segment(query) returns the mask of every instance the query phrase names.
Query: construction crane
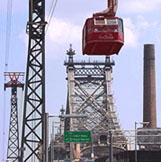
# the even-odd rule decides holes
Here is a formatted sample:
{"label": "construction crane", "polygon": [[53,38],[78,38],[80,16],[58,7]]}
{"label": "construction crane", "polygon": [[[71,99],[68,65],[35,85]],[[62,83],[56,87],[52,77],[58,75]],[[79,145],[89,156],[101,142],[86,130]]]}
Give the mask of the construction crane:
{"label": "construction crane", "polygon": [[45,18],[45,0],[29,0],[29,20],[27,24],[27,32],[29,35],[28,53],[26,73],[25,93],[24,102],[23,121],[22,125],[22,130],[21,149],[20,147],[21,153],[20,162],[47,162],[47,158],[46,153],[47,147],[46,143],[47,139],[46,135],[45,118],[45,27],[46,23]]}
{"label": "construction crane", "polygon": [[7,159],[8,161],[17,162],[19,161],[19,129],[18,124],[19,122],[18,117],[18,113],[17,96],[17,89],[20,88],[23,90],[24,86],[24,84],[19,81],[19,78],[22,77],[22,78],[24,77],[24,73],[22,72],[6,72],[4,73],[5,79],[9,78],[9,81],[4,84],[4,90],[8,89],[6,88],[11,88],[11,110],[10,115],[9,132],[8,140],[7,155]]}
{"label": "construction crane", "polygon": [[102,12],[97,13],[93,14],[93,17],[86,20],[83,30],[82,43],[82,48],[83,54],[92,55],[104,55],[109,56],[114,54],[118,54],[120,50],[124,43],[124,41],[123,20],[121,18],[115,17],[117,9],[118,4],[118,0],[108,0],[107,2],[108,6],[107,9]]}

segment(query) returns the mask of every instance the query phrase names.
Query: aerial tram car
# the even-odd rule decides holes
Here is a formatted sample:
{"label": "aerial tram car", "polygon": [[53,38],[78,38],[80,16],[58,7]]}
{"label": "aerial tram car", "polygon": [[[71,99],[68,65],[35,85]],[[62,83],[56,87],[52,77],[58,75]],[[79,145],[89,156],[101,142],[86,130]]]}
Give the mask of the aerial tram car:
{"label": "aerial tram car", "polygon": [[92,55],[104,55],[109,56],[114,54],[118,54],[120,50],[124,43],[124,38],[123,21],[121,18],[115,17],[116,12],[117,8],[117,0],[108,0],[108,9],[102,12],[93,14],[93,17],[86,20],[83,30],[82,45],[83,54]]}

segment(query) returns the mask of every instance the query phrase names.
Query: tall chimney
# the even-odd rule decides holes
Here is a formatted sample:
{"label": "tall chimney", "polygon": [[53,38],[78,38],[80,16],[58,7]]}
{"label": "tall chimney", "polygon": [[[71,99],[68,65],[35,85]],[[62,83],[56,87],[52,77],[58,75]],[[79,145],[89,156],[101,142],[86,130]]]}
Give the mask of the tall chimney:
{"label": "tall chimney", "polygon": [[143,105],[143,122],[149,122],[148,126],[146,127],[151,128],[155,128],[157,127],[156,118],[156,95],[155,78],[155,52],[154,45],[152,44],[145,44],[144,47],[144,84],[144,95],[143,100],[144,98]]}

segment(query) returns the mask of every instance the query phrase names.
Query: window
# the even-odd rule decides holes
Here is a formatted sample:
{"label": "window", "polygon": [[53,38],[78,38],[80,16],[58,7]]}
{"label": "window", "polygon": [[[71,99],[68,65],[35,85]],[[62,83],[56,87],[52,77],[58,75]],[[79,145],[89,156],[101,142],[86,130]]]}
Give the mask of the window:
{"label": "window", "polygon": [[119,32],[123,33],[123,24],[122,20],[118,20],[118,26]]}
{"label": "window", "polygon": [[118,24],[118,20],[116,19],[110,19],[112,20],[107,20],[107,25],[117,25]]}
{"label": "window", "polygon": [[116,19],[94,19],[94,24],[97,25],[118,25],[118,20]]}
{"label": "window", "polygon": [[100,135],[100,143],[103,144],[107,143],[107,135]]}
{"label": "window", "polygon": [[94,19],[94,24],[97,25],[106,25],[106,23],[105,19]]}

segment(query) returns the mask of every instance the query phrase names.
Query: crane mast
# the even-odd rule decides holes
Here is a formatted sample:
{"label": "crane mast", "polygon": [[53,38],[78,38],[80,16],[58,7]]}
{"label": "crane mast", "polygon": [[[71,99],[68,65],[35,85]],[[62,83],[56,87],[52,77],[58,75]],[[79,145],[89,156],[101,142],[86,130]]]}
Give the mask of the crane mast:
{"label": "crane mast", "polygon": [[29,20],[27,24],[27,32],[29,35],[28,53],[26,73],[25,96],[24,101],[23,124],[22,128],[21,151],[21,155],[20,162],[32,162],[41,161],[46,162],[45,151],[45,122],[45,24],[46,26],[45,17],[45,0],[29,0]]}

